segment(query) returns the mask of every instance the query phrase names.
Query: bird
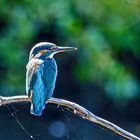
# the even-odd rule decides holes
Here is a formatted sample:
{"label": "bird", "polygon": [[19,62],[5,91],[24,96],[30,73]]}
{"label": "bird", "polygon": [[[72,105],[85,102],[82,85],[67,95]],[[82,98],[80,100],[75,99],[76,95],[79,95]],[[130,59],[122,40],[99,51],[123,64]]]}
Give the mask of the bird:
{"label": "bird", "polygon": [[47,42],[41,42],[32,47],[29,56],[29,60],[26,66],[26,93],[31,101],[30,113],[36,116],[41,116],[42,112],[45,108],[47,100],[51,98],[53,94],[55,86],[58,71],[57,68],[57,64],[54,58],[53,59],[54,54],[62,52],[78,50],[74,47],[67,47],[57,46],[56,44]]}

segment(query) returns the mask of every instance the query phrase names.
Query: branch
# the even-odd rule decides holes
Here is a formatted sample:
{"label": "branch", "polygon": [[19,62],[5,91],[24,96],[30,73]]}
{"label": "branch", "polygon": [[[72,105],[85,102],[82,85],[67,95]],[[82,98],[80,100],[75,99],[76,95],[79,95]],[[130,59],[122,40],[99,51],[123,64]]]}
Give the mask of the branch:
{"label": "branch", "polygon": [[[126,139],[131,140],[140,140],[140,138],[139,138],[136,136],[122,129],[116,125],[110,122],[95,115],[86,109],[79,105],[75,103],[62,99],[55,98],[51,98],[46,102],[49,103],[54,104],[66,107],[69,109],[70,109],[76,114],[87,120],[89,120],[89,121],[97,124],[108,129],[117,134],[121,136]],[[5,97],[0,96],[0,106],[3,105],[9,104],[12,103],[16,103],[20,102],[29,101],[30,103],[30,98],[29,100],[28,96],[24,95],[23,96],[19,96]]]}

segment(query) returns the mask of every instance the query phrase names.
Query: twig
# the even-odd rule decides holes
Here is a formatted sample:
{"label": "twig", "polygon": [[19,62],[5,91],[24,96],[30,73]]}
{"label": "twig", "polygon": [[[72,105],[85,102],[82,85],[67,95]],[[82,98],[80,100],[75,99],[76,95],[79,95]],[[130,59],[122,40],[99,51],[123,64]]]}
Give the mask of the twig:
{"label": "twig", "polygon": [[[66,107],[69,109],[73,110],[74,113],[77,114],[83,118],[97,124],[106,128],[121,136],[126,139],[131,140],[140,140],[140,138],[126,131],[114,124],[110,122],[95,115],[86,109],[79,105],[75,103],[62,99],[55,98],[51,98],[46,102],[49,103],[50,103]],[[12,103],[22,102],[26,101],[30,101],[28,97],[29,96],[24,95],[22,96],[5,97],[0,96],[0,106],[3,105],[4,105]]]}

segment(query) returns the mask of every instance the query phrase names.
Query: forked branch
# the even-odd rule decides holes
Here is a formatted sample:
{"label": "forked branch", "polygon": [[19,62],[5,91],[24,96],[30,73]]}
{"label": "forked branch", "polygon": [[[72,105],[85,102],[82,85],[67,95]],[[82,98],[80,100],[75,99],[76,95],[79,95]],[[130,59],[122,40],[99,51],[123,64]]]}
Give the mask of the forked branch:
{"label": "forked branch", "polygon": [[[131,140],[140,140],[140,138],[126,131],[114,124],[110,122],[95,115],[83,107],[75,103],[62,99],[55,98],[51,98],[46,102],[49,103],[58,105],[63,106],[71,110],[73,110],[73,113],[78,115],[85,119],[90,121],[101,126],[106,128],[119,135],[126,139]],[[29,99],[28,96],[24,95],[23,96],[19,96],[5,97],[0,96],[0,105],[4,105],[12,103],[15,103],[27,101],[31,102],[30,101]]]}

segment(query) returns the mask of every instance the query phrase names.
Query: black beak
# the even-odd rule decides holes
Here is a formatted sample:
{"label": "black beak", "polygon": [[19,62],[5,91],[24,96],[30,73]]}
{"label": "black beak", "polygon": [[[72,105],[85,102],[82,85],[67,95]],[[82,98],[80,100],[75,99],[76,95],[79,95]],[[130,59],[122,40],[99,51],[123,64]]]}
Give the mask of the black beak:
{"label": "black beak", "polygon": [[72,51],[74,51],[78,49],[74,47],[65,47],[57,46],[57,48],[53,51],[57,52],[61,52]]}

